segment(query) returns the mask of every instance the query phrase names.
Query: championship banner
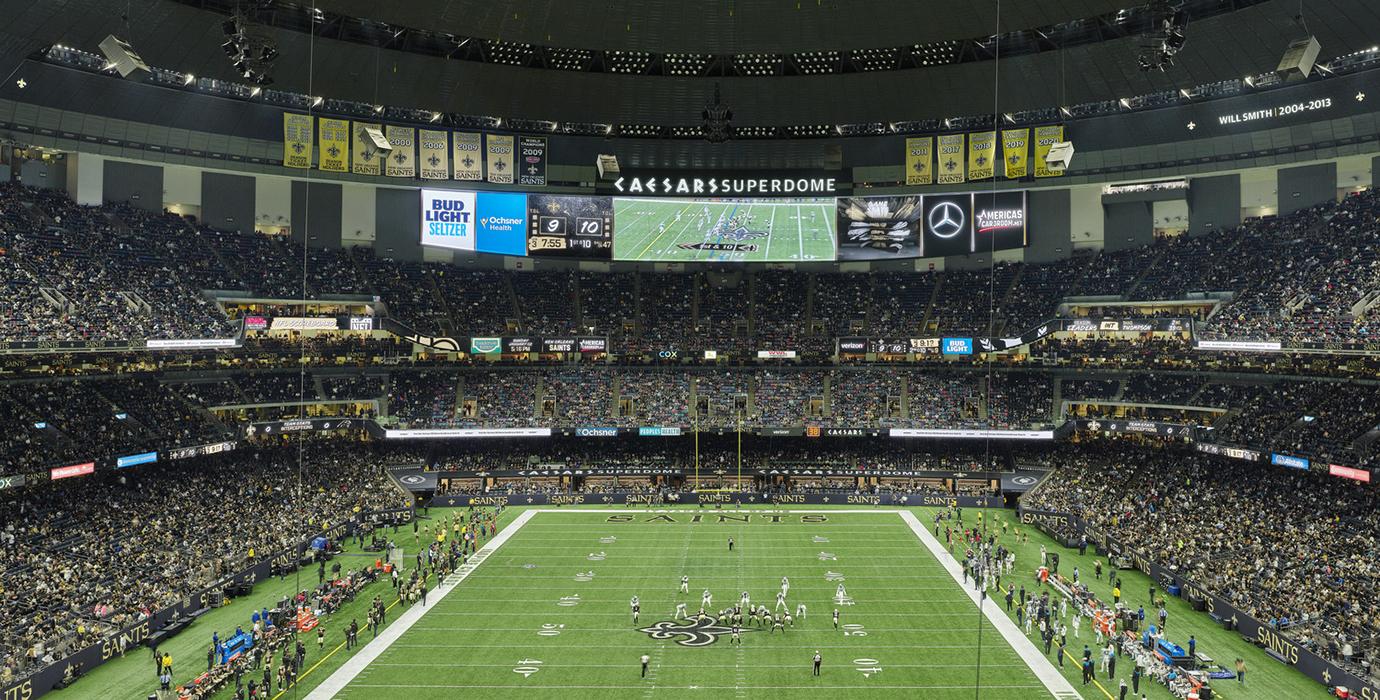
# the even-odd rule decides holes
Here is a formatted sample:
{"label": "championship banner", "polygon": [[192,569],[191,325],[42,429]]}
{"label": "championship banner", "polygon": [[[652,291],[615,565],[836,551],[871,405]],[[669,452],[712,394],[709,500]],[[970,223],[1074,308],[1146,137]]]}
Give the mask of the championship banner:
{"label": "championship banner", "polygon": [[353,122],[352,127],[353,146],[352,150],[351,169],[354,174],[377,176],[381,174],[383,155],[365,130],[370,129],[379,130],[380,124]]}
{"label": "championship banner", "polygon": [[964,154],[965,140],[965,134],[938,136],[938,172],[937,181],[941,184],[956,184],[965,182]]}
{"label": "championship banner", "polygon": [[312,159],[313,127],[313,120],[310,115],[287,113],[283,113],[284,147],[283,166],[293,168],[310,168]]}
{"label": "championship banner", "polygon": [[906,172],[905,182],[907,186],[933,184],[933,156],[932,152],[933,144],[933,137],[913,137],[906,139],[906,158],[905,162]]}
{"label": "championship banner", "polygon": [[418,157],[420,161],[420,175],[422,179],[443,180],[450,180],[449,163],[449,153],[448,132],[443,130],[418,130]]}
{"label": "championship banner", "polygon": [[513,162],[514,140],[513,136],[505,136],[486,134],[486,155],[487,177],[488,182],[498,184],[513,184]]}
{"label": "championship banner", "polygon": [[994,173],[994,155],[995,132],[974,132],[968,135],[968,179],[973,182],[992,178]]}
{"label": "championship banner", "polygon": [[546,186],[547,149],[548,145],[547,137],[521,137],[519,141],[520,165],[519,184],[526,186]]}
{"label": "championship banner", "polygon": [[411,178],[416,176],[415,146],[416,136],[416,128],[389,125],[386,128],[386,136],[393,150],[388,154],[385,174],[389,177]]}
{"label": "championship banner", "polygon": [[319,161],[319,169],[323,171],[348,172],[349,168],[349,144],[350,122],[344,119],[318,118],[319,139],[321,147]]}
{"label": "championship banner", "polygon": [[1035,127],[1035,178],[1060,176],[1064,174],[1064,169],[1052,169],[1046,161],[1049,152],[1052,145],[1063,140],[1063,125]]}
{"label": "championship banner", "polygon": [[1011,179],[1017,179],[1027,176],[1028,162],[1029,128],[1025,129],[1002,130],[1002,148],[1004,168],[1004,177]]}
{"label": "championship banner", "polygon": [[483,181],[482,142],[482,134],[475,132],[453,132],[452,137],[454,179],[464,181]]}

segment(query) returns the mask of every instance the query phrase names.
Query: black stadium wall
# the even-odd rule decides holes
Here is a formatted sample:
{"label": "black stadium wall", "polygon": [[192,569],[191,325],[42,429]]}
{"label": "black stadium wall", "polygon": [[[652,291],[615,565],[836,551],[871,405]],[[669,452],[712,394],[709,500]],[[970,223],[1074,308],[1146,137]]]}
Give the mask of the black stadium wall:
{"label": "black stadium wall", "polygon": [[294,181],[291,184],[291,234],[294,241],[300,245],[305,233],[309,247],[331,249],[342,247],[342,187],[339,183]]}
{"label": "black stadium wall", "polygon": [[423,254],[419,239],[419,230],[421,211],[420,197],[417,190],[384,188],[376,190],[376,226],[374,248],[377,255],[404,261],[422,261]]}
{"label": "black stadium wall", "polygon": [[206,171],[202,173],[202,221],[209,226],[220,229],[245,233],[254,230],[255,192],[255,177],[220,173]]}
{"label": "black stadium wall", "polygon": [[1290,168],[1283,168],[1277,171],[1277,190],[1279,214],[1282,216],[1327,201],[1336,200],[1337,183],[1337,167],[1335,161]]}
{"label": "black stadium wall", "polygon": [[1239,173],[1219,176],[1198,178],[1191,179],[1188,196],[1190,236],[1202,235],[1214,229],[1235,227],[1241,223],[1241,178]]}
{"label": "black stadium wall", "polygon": [[1104,204],[1104,248],[1109,251],[1118,251],[1147,246],[1153,242],[1153,216],[1152,203],[1147,201],[1124,202]]}
{"label": "black stadium wall", "polygon": [[164,193],[164,171],[162,166],[122,161],[106,160],[103,163],[103,199],[107,202],[127,202],[132,206],[154,212],[163,211]]}
{"label": "black stadium wall", "polygon": [[1046,262],[1069,258],[1072,253],[1071,192],[1067,189],[1033,190],[1028,193],[1028,236],[1029,244],[1025,251],[1024,261],[1033,263]]}

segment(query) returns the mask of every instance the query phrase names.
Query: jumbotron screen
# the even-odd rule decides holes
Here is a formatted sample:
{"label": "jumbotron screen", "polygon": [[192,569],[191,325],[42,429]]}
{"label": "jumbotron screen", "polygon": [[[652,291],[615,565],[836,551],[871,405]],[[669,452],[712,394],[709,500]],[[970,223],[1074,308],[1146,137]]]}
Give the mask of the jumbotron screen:
{"label": "jumbotron screen", "polygon": [[835,259],[835,204],[833,198],[767,199],[682,199],[614,198],[614,259],[625,261],[688,262],[794,262],[831,261]]}
{"label": "jumbotron screen", "polygon": [[862,261],[963,255],[1024,247],[1028,242],[1026,196],[1024,190],[980,193],[843,197],[838,199],[838,259],[842,261]]}

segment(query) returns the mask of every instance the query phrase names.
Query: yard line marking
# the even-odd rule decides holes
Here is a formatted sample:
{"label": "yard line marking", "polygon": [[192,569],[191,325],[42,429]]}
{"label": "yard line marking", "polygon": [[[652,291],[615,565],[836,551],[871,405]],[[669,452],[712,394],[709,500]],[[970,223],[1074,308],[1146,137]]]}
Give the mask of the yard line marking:
{"label": "yard line marking", "polygon": [[[359,688],[408,689],[406,688],[429,689],[503,689],[516,692],[516,685],[443,684],[374,684],[360,683],[353,686]],[[528,693],[540,690],[603,689],[642,689],[644,685],[620,685],[599,684],[595,685],[541,685],[522,686],[520,692]],[[973,685],[946,685],[932,684],[910,685],[876,685],[870,684],[865,688],[872,689],[919,690],[971,690]],[[778,686],[765,687],[766,690],[845,690],[856,691],[860,689],[857,685],[839,686],[812,685],[808,686]],[[679,686],[659,686],[663,689],[688,690],[733,690],[734,686],[697,685]],[[992,684],[982,688],[1001,689],[1037,689],[1043,687],[1039,684]]]}
{"label": "yard line marking", "polygon": [[428,606],[414,605],[407,610],[393,623],[328,677],[316,688],[306,696],[306,700],[327,700],[336,696],[368,666],[375,661],[410,628],[439,603],[530,520],[535,517],[536,511],[524,511],[471,557],[469,563],[462,566],[430,593]]}
{"label": "yard line marking", "polygon": [[996,605],[985,605],[986,596],[979,597],[979,593],[963,583],[961,566],[946,550],[911,511],[900,511],[901,518],[917,536],[934,557],[939,565],[950,574],[955,583],[982,612],[996,630],[1016,652],[1051,694],[1055,698],[1077,697],[1078,693],[1050,660],[1039,652],[1034,645]]}

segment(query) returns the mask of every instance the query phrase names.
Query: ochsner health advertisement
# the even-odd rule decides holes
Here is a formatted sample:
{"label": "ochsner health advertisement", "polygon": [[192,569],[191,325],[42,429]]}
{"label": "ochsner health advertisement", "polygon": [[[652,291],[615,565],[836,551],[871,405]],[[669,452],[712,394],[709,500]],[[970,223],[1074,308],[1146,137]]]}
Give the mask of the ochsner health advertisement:
{"label": "ochsner health advertisement", "polygon": [[526,256],[527,214],[527,198],[526,194],[490,192],[479,192],[477,198],[478,223],[476,251],[480,252],[519,256]]}
{"label": "ochsner health advertisement", "polygon": [[472,251],[476,251],[476,229],[475,225],[476,193],[451,190],[423,189],[421,193],[421,244],[425,245]]}

